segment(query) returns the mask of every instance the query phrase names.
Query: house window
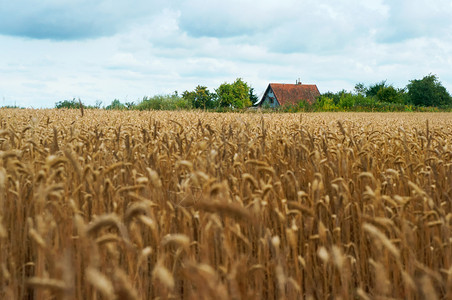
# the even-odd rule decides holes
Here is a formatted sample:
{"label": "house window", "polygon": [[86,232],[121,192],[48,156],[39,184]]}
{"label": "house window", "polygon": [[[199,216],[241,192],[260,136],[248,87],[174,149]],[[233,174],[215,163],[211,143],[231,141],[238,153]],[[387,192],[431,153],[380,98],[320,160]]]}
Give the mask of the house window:
{"label": "house window", "polygon": [[269,101],[271,105],[272,104],[274,103],[274,98],[272,97],[271,96]]}

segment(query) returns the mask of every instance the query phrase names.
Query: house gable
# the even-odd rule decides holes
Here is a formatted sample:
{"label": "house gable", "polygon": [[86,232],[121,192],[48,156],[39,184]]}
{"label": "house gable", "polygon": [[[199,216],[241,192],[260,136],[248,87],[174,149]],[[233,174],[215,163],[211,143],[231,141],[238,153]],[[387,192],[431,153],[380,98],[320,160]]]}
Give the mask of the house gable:
{"label": "house gable", "polygon": [[257,104],[260,106],[265,105],[272,108],[279,106],[280,106],[280,103],[277,101],[276,96],[272,88],[271,89],[271,85],[269,85],[266,90],[261,101]]}

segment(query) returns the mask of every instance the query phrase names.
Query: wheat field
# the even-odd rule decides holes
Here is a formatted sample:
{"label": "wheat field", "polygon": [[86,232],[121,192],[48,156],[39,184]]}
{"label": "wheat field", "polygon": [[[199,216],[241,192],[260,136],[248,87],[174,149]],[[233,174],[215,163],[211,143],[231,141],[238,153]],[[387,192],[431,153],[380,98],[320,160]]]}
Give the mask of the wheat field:
{"label": "wheat field", "polygon": [[452,113],[309,113],[299,114],[255,113],[155,112],[85,110],[83,117],[78,110],[24,110],[0,109],[0,299],[381,299],[452,299]]}

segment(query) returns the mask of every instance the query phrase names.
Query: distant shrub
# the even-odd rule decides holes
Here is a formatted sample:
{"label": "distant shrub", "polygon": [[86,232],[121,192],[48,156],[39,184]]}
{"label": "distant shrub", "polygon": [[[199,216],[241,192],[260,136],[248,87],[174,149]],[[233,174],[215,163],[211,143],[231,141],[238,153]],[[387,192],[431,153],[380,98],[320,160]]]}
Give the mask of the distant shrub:
{"label": "distant shrub", "polygon": [[143,100],[134,107],[135,109],[140,110],[186,110],[191,109],[190,102],[180,96],[176,93],[171,95],[158,95],[151,97],[143,97]]}
{"label": "distant shrub", "polygon": [[126,105],[120,102],[120,100],[116,99],[114,99],[111,104],[105,107],[105,109],[110,110],[124,110],[126,109]]}
{"label": "distant shrub", "polygon": [[318,100],[315,104],[315,110],[318,111],[338,111],[338,106],[334,103],[334,99],[326,96],[320,96]]}
{"label": "distant shrub", "polygon": [[60,109],[64,108],[71,109],[80,109],[80,100],[76,100],[75,98],[71,100],[66,100],[60,101],[55,104],[55,108]]}
{"label": "distant shrub", "polygon": [[7,109],[24,109],[26,108],[15,105],[4,105],[6,106],[1,106],[0,108]]}
{"label": "distant shrub", "polygon": [[313,111],[314,104],[310,104],[309,102],[305,101],[299,101],[297,105],[297,111],[308,112]]}
{"label": "distant shrub", "polygon": [[338,105],[340,109],[348,110],[352,108],[355,104],[355,103],[357,96],[353,95],[350,93],[345,93],[341,95]]}
{"label": "distant shrub", "polygon": [[79,99],[76,100],[74,97],[72,100],[64,100],[57,102],[56,101],[55,108],[60,109],[64,109],[62,108],[69,109],[80,109],[81,104],[85,109],[99,109],[100,107],[101,102],[97,101],[95,106],[90,105],[86,105]]}

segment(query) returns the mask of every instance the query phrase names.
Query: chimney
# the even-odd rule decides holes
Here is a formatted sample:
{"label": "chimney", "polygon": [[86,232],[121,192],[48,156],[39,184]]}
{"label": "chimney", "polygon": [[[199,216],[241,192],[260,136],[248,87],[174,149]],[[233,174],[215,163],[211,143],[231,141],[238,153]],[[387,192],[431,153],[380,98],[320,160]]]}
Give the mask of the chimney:
{"label": "chimney", "polygon": [[300,79],[299,77],[297,81],[296,79],[296,84],[302,85],[300,84],[302,84]]}

